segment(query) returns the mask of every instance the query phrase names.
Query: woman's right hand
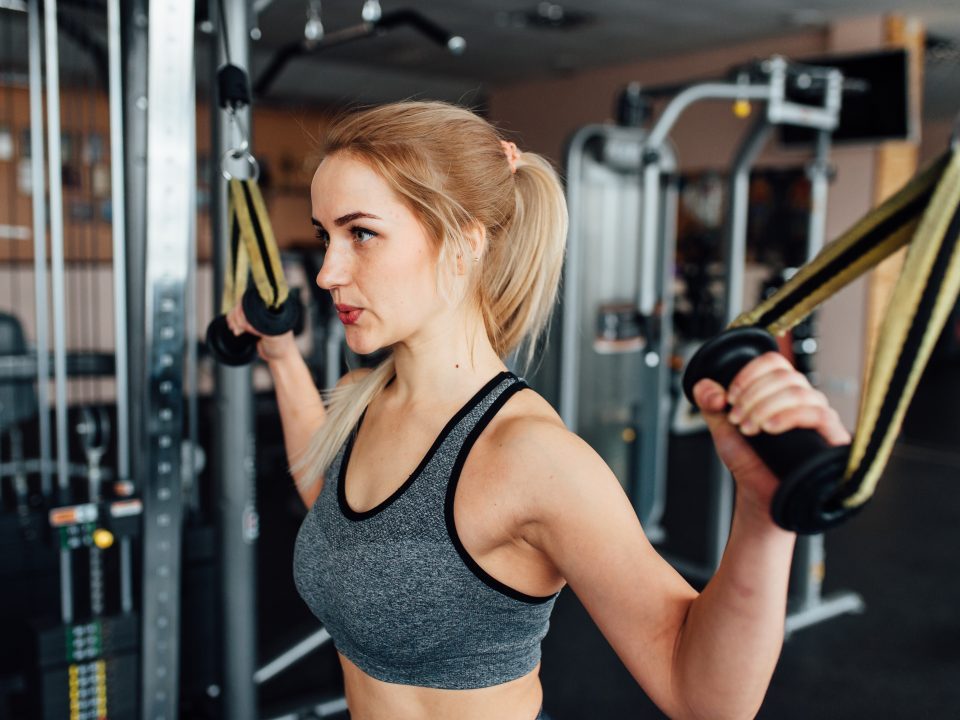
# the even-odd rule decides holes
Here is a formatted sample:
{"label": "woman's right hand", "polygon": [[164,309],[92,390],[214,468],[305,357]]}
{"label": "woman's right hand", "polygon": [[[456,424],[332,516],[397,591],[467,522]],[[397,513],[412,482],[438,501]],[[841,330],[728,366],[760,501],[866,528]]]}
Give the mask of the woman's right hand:
{"label": "woman's right hand", "polygon": [[277,336],[269,336],[259,332],[249,323],[245,316],[241,303],[237,303],[226,315],[227,324],[231,331],[236,335],[248,333],[258,338],[257,349],[260,356],[267,364],[282,360],[294,354],[300,355],[294,339],[294,334],[292,330]]}

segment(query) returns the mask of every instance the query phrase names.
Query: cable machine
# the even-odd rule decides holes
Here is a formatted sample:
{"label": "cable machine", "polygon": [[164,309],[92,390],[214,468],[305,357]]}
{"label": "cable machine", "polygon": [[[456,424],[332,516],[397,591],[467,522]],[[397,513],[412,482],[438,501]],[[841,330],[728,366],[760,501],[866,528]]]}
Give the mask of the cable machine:
{"label": "cable machine", "polygon": [[[787,125],[815,130],[815,155],[807,170],[811,188],[811,208],[807,236],[807,257],[813,257],[823,245],[829,175],[828,161],[831,133],[837,126],[844,91],[865,90],[862,83],[846,80],[837,69],[797,64],[776,56],[735,70],[731,82],[704,82],[683,89],[670,100],[650,129],[588,125],[572,136],[567,157],[568,197],[571,219],[565,274],[563,333],[560,355],[559,403],[565,424],[585,437],[609,464],[629,493],[650,537],[656,542],[663,539],[662,519],[666,500],[666,463],[671,411],[669,358],[674,351],[672,282],[676,236],[676,161],[668,136],[688,107],[704,100],[732,100],[738,113],[749,114],[752,101],[765,104],[738,149],[730,174],[723,262],[725,269],[723,315],[724,325],[742,312],[750,170],[774,127]],[[817,534],[799,539],[787,626],[788,633],[842,613],[862,611],[862,599],[850,592],[822,599],[823,539]],[[718,567],[727,538],[733,509],[733,481],[715,457],[710,478],[708,556],[705,566],[671,559],[686,576],[706,581]]]}

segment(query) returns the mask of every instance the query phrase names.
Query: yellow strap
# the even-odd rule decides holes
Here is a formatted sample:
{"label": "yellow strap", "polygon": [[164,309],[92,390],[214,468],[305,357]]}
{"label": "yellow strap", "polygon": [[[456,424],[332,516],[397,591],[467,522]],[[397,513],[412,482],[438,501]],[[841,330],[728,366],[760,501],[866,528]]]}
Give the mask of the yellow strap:
{"label": "yellow strap", "polygon": [[245,248],[250,261],[250,269],[259,294],[269,307],[277,307],[285,301],[289,293],[284,277],[278,249],[263,199],[256,181],[250,180],[229,180],[231,193]]}
{"label": "yellow strap", "polygon": [[860,413],[845,478],[851,487],[844,502],[850,508],[864,503],[872,494],[883,470],[924,367],[960,292],[960,153],[947,153],[882,205],[869,213],[793,276],[776,294],[735,320],[731,327],[760,326],[775,334],[782,334],[804,319],[818,305],[907,243],[909,251],[889,304],[862,397]]}
{"label": "yellow strap", "polygon": [[[869,376],[865,384],[858,421],[858,431],[854,439],[847,474],[851,478],[864,462],[870,465],[860,472],[862,479],[855,494],[846,502],[852,506],[861,504],[872,495],[891,452],[907,409],[926,364],[960,292],[960,244],[957,240],[957,229],[947,233],[960,210],[960,153],[955,153],[925,213],[909,250],[882,323]],[[899,395],[892,418],[881,418],[881,411],[898,367],[909,361],[909,373],[902,388],[894,388]],[[935,299],[925,316],[918,316],[924,291],[932,282],[940,284]],[[918,347],[911,349],[908,336],[916,320],[927,324]],[[942,277],[932,278],[938,258],[948,259]],[[876,451],[866,455],[872,436],[878,430],[883,433],[882,441],[873,440]]]}
{"label": "yellow strap", "polygon": [[[762,326],[775,335],[781,335],[799,323],[820,304],[910,241],[919,222],[920,213],[926,204],[924,200],[933,190],[942,176],[949,160],[949,154],[945,154],[893,196],[865,216],[834,241],[826,245],[813,261],[803,267],[776,293],[752,310],[742,314],[731,323],[731,327]],[[890,233],[864,253],[858,253],[834,272],[825,272],[831,264],[839,262],[866,236],[905,212],[908,216]],[[779,312],[777,306],[789,297],[798,297],[798,302]],[[916,212],[910,212],[911,205],[917,206]]]}

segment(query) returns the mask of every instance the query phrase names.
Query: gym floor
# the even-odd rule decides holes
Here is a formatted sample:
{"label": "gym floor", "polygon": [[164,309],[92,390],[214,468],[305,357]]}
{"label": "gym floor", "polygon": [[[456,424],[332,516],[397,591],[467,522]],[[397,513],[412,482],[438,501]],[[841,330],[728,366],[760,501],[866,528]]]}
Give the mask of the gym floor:
{"label": "gym floor", "polygon": [[[955,719],[960,711],[960,583],[954,560],[960,529],[960,433],[956,408],[960,407],[960,369],[955,365],[928,368],[887,471],[871,504],[852,522],[827,534],[825,593],[855,590],[866,602],[866,613],[838,617],[797,632],[788,639],[759,718],[770,720],[889,718]],[[542,675],[546,709],[555,720],[605,720],[663,718],[625,669],[570,590],[561,593],[543,649]],[[260,549],[261,656],[266,659],[317,627],[293,591],[288,559],[298,524],[290,521],[303,512],[291,490],[275,482],[262,484],[261,508],[269,512],[262,518],[263,538],[274,538]],[[702,474],[692,463],[701,463],[709,450],[709,439],[696,436],[673,441],[669,506],[664,522],[670,539],[664,549],[695,561],[706,515]],[[293,706],[306,694],[319,699],[336,695],[340,680],[333,649],[328,646],[315,653],[288,677],[279,677],[260,690],[267,716]],[[269,422],[269,399],[264,397],[258,432],[261,467],[283,466],[282,448],[276,445],[276,424]]]}

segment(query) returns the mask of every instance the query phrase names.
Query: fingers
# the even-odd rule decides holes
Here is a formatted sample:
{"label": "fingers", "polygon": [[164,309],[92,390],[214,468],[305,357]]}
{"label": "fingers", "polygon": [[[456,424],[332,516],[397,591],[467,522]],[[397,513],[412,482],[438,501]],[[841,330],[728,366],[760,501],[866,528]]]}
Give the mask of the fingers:
{"label": "fingers", "polygon": [[837,412],[832,408],[828,406],[802,405],[772,415],[763,424],[762,431],[771,434],[779,434],[791,429],[804,428],[816,430],[832,445],[850,444],[851,440],[850,434],[843,425]]}
{"label": "fingers", "polygon": [[238,336],[244,333],[249,333],[258,336],[262,335],[252,327],[247,320],[243,311],[241,303],[237,303],[226,315],[227,324],[233,334]]}
{"label": "fingers", "polygon": [[746,365],[734,379],[725,394],[717,383],[702,381],[694,389],[695,397],[703,412],[714,413],[722,411],[728,402],[731,407],[726,419],[732,424],[738,426],[741,433],[750,436],[760,433],[779,434],[795,428],[806,428],[816,430],[831,444],[842,444],[850,442],[850,436],[823,393],[811,387],[806,378],[800,373],[779,353],[767,353]]}
{"label": "fingers", "polygon": [[723,411],[727,403],[727,394],[723,387],[718,383],[710,379],[702,379],[693,387],[693,393],[696,404],[702,412],[709,413],[718,413]]}

